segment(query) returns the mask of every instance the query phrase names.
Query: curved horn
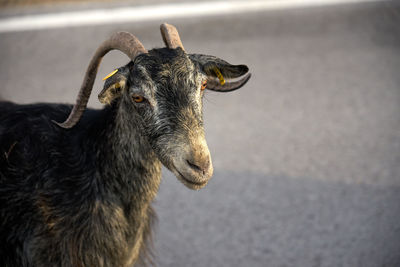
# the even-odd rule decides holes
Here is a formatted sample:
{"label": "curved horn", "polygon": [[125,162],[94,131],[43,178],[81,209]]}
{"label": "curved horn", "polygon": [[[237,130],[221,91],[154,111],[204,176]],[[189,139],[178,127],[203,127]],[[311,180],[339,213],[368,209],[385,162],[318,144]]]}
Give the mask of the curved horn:
{"label": "curved horn", "polygon": [[166,23],[162,23],[164,24],[161,24],[160,28],[163,40],[166,46],[171,49],[174,49],[178,47],[182,48],[184,51],[184,48],[180,39],[177,29],[172,25]]}
{"label": "curved horn", "polygon": [[220,92],[228,92],[233,91],[240,88],[247,83],[251,76],[251,73],[249,73],[239,80],[231,82],[227,82],[223,85],[220,84],[219,80],[209,80],[207,83],[207,89]]}
{"label": "curved horn", "polygon": [[138,39],[133,35],[127,32],[117,32],[99,46],[91,60],[87,68],[85,76],[83,81],[75,104],[68,118],[63,123],[53,122],[63,128],[71,128],[78,122],[84,111],[88,102],[101,60],[105,54],[112,50],[119,50],[126,54],[133,61],[138,54],[147,53],[147,51]]}

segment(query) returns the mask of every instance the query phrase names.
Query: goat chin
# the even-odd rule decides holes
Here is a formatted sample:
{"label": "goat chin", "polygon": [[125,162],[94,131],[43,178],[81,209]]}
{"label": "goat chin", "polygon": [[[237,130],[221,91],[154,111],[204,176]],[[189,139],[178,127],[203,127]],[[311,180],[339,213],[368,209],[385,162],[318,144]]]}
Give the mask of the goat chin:
{"label": "goat chin", "polygon": [[[180,181],[188,188],[194,190],[199,190],[206,186],[209,180],[210,179],[203,181],[205,182],[195,182],[192,180],[188,180],[191,178],[188,178],[182,175],[179,171],[175,170],[173,172],[178,179]],[[210,176],[209,178],[211,178]]]}
{"label": "goat chin", "polygon": [[208,182],[211,178],[213,174],[213,167],[211,163],[211,161],[207,169],[203,171],[195,170],[191,167],[185,162],[179,160],[177,164],[176,162],[171,170],[175,175],[178,179],[180,181],[187,187],[190,189],[194,190],[198,190],[206,186]]}

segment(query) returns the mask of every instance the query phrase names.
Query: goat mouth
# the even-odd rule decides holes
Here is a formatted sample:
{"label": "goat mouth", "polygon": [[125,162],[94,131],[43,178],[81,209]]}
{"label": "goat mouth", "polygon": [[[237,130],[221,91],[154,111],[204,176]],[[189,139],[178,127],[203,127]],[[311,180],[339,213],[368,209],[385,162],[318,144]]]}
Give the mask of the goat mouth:
{"label": "goat mouth", "polygon": [[208,180],[207,180],[203,182],[195,182],[187,178],[180,172],[176,169],[176,171],[178,174],[178,178],[180,178],[186,186],[192,189],[200,189],[204,187],[208,182]]}

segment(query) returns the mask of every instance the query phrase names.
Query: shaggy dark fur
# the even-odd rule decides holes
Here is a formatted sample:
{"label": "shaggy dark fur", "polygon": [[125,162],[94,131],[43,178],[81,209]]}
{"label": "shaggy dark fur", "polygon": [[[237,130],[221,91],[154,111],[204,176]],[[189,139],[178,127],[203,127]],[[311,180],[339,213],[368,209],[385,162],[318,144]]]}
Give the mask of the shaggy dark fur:
{"label": "shaggy dark fur", "polygon": [[[148,204],[154,196],[152,187],[157,188],[160,177],[159,164],[153,153],[131,153],[138,150],[136,138],[126,144],[115,142],[113,133],[119,126],[114,125],[117,103],[100,111],[88,110],[78,125],[67,132],[52,123],[51,119],[64,119],[70,111],[70,106],[62,105],[46,105],[42,104],[21,106],[4,102],[0,107],[0,135],[2,156],[0,160],[1,179],[0,196],[1,223],[0,240],[2,266],[81,266],[80,261],[85,262],[85,266],[121,266],[114,264],[126,258],[128,242],[138,234],[134,231],[142,227],[147,230],[154,214]],[[146,207],[147,213],[140,209],[138,215],[134,208],[140,205]],[[148,164],[134,164],[141,161]],[[139,193],[141,198],[134,199]],[[119,129],[125,132],[131,129]],[[145,239],[148,231],[144,231]]]}
{"label": "shaggy dark fur", "polygon": [[[19,105],[8,102],[0,102],[0,266],[126,266],[141,260],[143,264],[150,261],[145,256],[152,254],[148,249],[151,225],[156,218],[150,204],[158,191],[161,163],[171,169],[178,150],[196,134],[203,131],[201,105],[200,85],[198,81],[208,76],[205,64],[217,64],[225,75],[235,77],[247,72],[247,67],[243,72],[243,66],[236,67],[210,57],[204,62],[195,59],[198,55],[189,56],[179,48],[174,50],[165,48],[152,50],[147,54],[142,54],[125,66],[120,68],[119,76],[111,77],[105,82],[107,88],[115,79],[126,78],[126,84],[110,105],[101,110],[87,109],[77,125],[70,129],[62,129],[51,121],[62,121],[69,115],[71,105],[49,104]],[[143,103],[134,103],[131,95],[140,93],[147,96]]]}

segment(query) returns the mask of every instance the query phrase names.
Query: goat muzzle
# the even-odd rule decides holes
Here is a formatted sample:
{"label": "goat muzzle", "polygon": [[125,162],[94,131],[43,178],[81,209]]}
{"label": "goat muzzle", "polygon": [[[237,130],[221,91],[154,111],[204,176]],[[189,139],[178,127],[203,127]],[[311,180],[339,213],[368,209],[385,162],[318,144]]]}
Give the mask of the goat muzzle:
{"label": "goat muzzle", "polygon": [[179,156],[173,160],[174,167],[172,170],[180,181],[191,189],[200,189],[204,187],[212,176],[213,172],[213,167],[210,153],[207,145],[205,139],[200,138],[195,142],[193,142],[185,148],[180,151]]}

